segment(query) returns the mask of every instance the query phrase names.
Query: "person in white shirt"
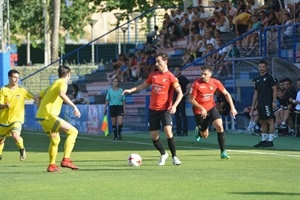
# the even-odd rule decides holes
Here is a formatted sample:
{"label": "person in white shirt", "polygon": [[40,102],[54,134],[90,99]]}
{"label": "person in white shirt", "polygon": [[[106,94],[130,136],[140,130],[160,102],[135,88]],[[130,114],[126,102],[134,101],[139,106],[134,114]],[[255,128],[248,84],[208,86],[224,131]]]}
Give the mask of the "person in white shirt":
{"label": "person in white shirt", "polygon": [[300,79],[298,79],[297,82],[297,86],[298,90],[297,94],[296,99],[292,99],[292,98],[289,99],[291,103],[292,102],[295,106],[296,104],[295,109],[296,111],[300,111]]}
{"label": "person in white shirt", "polygon": [[200,18],[205,20],[211,17],[212,15],[210,11],[205,10],[203,6],[199,6],[199,13],[198,11],[199,15],[199,19]]}

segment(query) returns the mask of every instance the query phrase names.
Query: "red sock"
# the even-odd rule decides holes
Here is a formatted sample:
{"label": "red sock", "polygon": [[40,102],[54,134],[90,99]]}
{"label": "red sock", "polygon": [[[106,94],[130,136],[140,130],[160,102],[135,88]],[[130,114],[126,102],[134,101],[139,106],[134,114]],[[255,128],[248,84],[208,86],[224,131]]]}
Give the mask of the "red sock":
{"label": "red sock", "polygon": [[70,160],[70,158],[63,158],[63,161],[69,162]]}

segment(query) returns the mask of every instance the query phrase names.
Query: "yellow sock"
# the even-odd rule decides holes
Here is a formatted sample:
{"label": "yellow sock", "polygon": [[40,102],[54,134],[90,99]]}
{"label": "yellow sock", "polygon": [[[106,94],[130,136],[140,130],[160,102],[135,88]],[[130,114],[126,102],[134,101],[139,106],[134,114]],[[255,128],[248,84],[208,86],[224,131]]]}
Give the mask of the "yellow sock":
{"label": "yellow sock", "polygon": [[4,147],[4,143],[5,144],[3,141],[2,145],[0,142],[0,155],[2,155]]}
{"label": "yellow sock", "polygon": [[58,134],[57,133],[56,137],[51,138],[50,136],[50,142],[48,151],[49,155],[49,164],[54,164],[56,163],[56,159],[58,151],[58,146],[60,142],[60,135]]}
{"label": "yellow sock", "polygon": [[67,138],[64,145],[64,158],[70,158],[71,153],[74,147],[78,133],[78,130],[74,127],[73,127],[66,132]]}
{"label": "yellow sock", "polygon": [[24,149],[24,145],[22,137],[20,136],[18,141],[15,140],[15,143],[19,149]]}

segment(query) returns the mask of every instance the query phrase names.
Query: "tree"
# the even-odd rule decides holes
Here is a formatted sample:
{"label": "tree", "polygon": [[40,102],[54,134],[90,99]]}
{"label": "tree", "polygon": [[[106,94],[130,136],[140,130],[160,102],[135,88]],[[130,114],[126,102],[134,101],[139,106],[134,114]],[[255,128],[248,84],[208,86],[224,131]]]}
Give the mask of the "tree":
{"label": "tree", "polygon": [[[30,35],[31,44],[35,47],[43,47],[44,36],[45,34],[45,26],[49,32],[46,33],[51,35],[52,53],[52,60],[57,59],[59,50],[59,44],[64,45],[67,32],[71,40],[79,40],[84,33],[83,28],[88,25],[92,14],[98,12],[110,12],[114,10],[120,10],[124,11],[122,18],[125,18],[135,11],[144,12],[155,6],[168,7],[182,5],[182,0],[122,0],[117,1],[115,0],[66,0],[62,1],[58,0],[46,0],[47,4],[47,16],[43,16],[43,3],[39,0],[28,0],[24,1],[16,0],[10,0],[10,22],[11,42],[20,45],[24,40],[26,35]],[[49,16],[49,21],[44,19],[48,16]]]}

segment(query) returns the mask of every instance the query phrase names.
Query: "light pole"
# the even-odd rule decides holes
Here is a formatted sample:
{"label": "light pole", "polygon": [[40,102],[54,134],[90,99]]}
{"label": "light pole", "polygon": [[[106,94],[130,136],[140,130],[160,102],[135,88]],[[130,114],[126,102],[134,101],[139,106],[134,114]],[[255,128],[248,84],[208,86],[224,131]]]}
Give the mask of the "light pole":
{"label": "light pole", "polygon": [[121,28],[123,32],[123,53],[125,54],[126,53],[126,49],[125,38],[125,34],[128,28],[129,27],[124,26],[122,27]]}
{"label": "light pole", "polygon": [[131,13],[131,14],[135,22],[135,45],[137,46],[138,45],[137,42],[137,37],[138,33],[136,32],[138,32],[137,28],[138,30],[137,24],[138,26],[137,22],[138,24],[138,17],[142,14],[139,12],[135,12]]}
{"label": "light pole", "polygon": [[114,13],[115,18],[116,16],[117,22],[117,36],[118,50],[118,55],[121,54],[121,47],[120,38],[119,29],[119,25],[122,14],[123,13]]}
{"label": "light pole", "polygon": [[44,25],[44,65],[47,66],[48,64],[48,59],[49,61],[48,56],[48,25],[47,27],[48,23],[47,8],[47,0],[43,0],[43,9]]}
{"label": "light pole", "polygon": [[94,25],[96,24],[97,20],[90,19],[91,31],[91,42],[92,40],[91,47],[91,62],[93,66],[95,63],[95,51],[94,44],[95,44],[93,40],[94,40]]}

